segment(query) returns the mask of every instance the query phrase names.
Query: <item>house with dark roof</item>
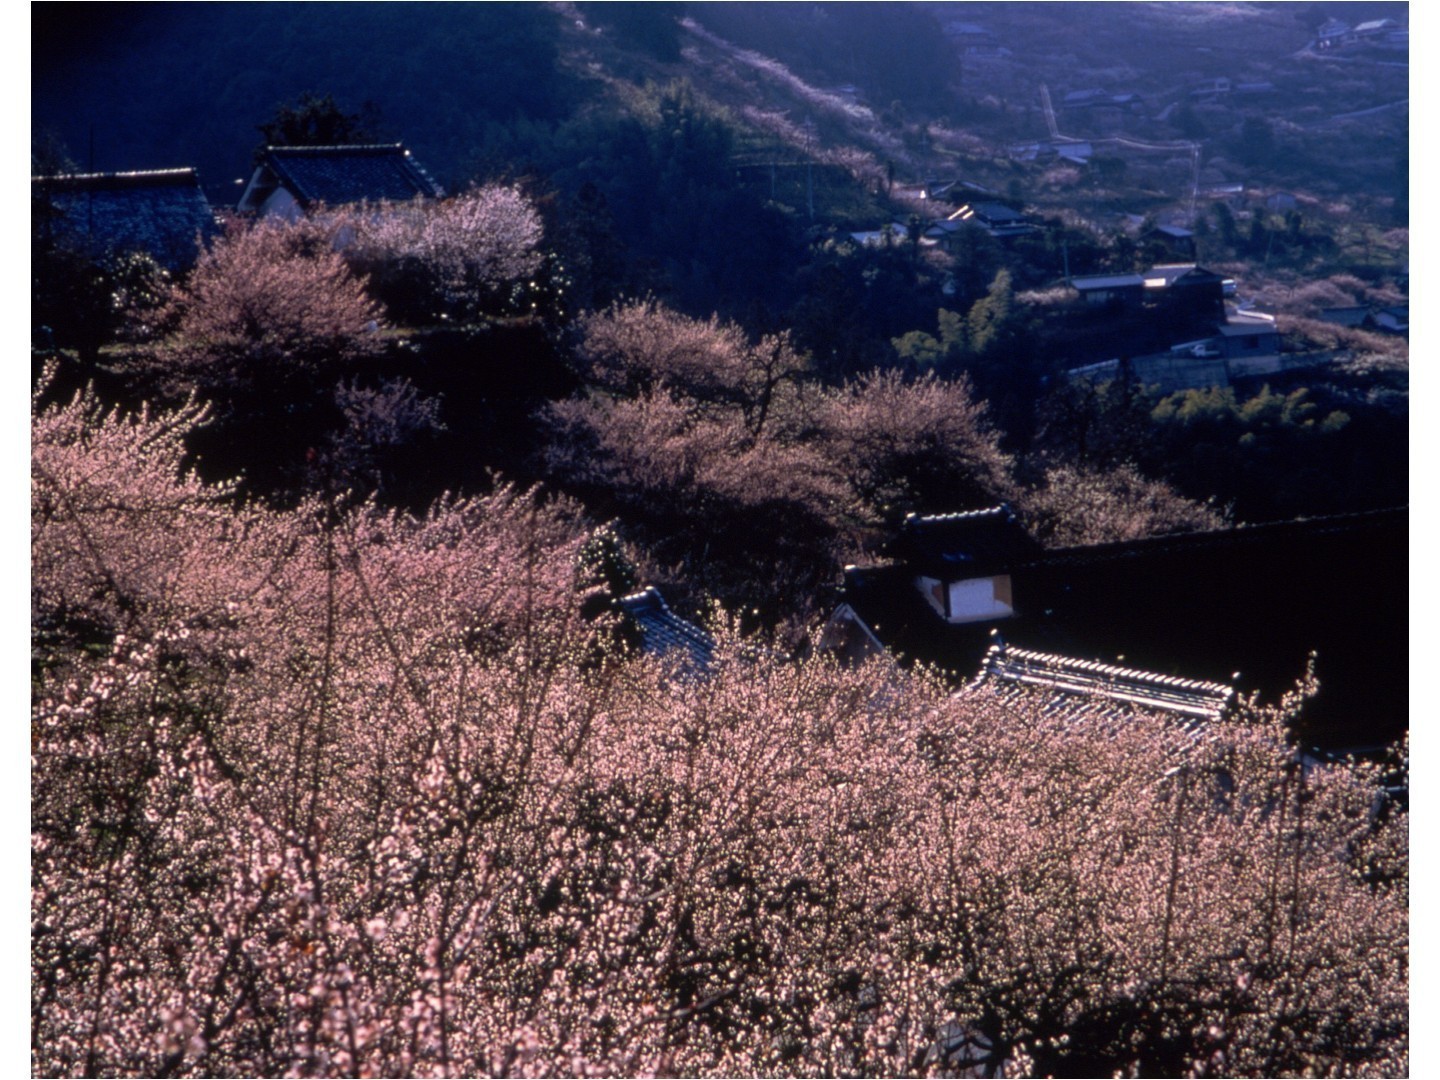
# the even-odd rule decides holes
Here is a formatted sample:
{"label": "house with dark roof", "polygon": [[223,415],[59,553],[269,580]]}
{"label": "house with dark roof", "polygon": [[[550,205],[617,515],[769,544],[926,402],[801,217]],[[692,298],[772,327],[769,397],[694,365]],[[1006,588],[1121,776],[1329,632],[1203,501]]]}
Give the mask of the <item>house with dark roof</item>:
{"label": "house with dark roof", "polygon": [[1408,304],[1381,308],[1376,310],[1371,317],[1373,323],[1377,329],[1391,333],[1408,334]]}
{"label": "house with dark roof", "polygon": [[1194,232],[1180,226],[1159,224],[1141,234],[1139,241],[1153,249],[1158,257],[1194,261],[1196,254]]}
{"label": "house with dark roof", "polygon": [[1335,48],[1354,40],[1354,35],[1351,26],[1343,21],[1331,18],[1318,28],[1315,43],[1316,47],[1323,50]]}
{"label": "house with dark roof", "polygon": [[1014,615],[1013,587],[1008,570],[1018,556],[1038,556],[1040,548],[1007,505],[963,513],[926,516],[908,514],[893,542],[886,548],[888,554],[903,561],[914,575],[913,586],[939,616],[951,624],[990,622]]}
{"label": "house with dark roof", "polygon": [[1370,308],[1364,304],[1340,307],[1330,307],[1322,309],[1319,315],[1320,320],[1332,324],[1349,328],[1363,328],[1370,316]]}
{"label": "house with dark roof", "polygon": [[218,224],[193,167],[132,172],[75,174],[32,177],[32,213],[35,230],[53,243],[72,243],[96,258],[127,252],[145,252],[167,269],[176,270],[194,264],[202,243],[218,233]]}
{"label": "house with dark roof", "polygon": [[1013,160],[1029,162],[1063,161],[1076,165],[1087,165],[1094,154],[1094,146],[1092,142],[1076,139],[1058,138],[1053,140],[1033,141],[1013,144],[1007,149]]}
{"label": "house with dark roof", "polygon": [[948,222],[976,224],[998,239],[1028,234],[1035,231],[1035,226],[1025,214],[999,202],[977,201],[964,204],[947,218]]}
{"label": "house with dark roof", "polygon": [[1226,320],[1217,326],[1218,342],[1222,356],[1228,360],[1236,360],[1279,355],[1282,338],[1274,317],[1255,312],[1236,312],[1227,315]]}
{"label": "house with dark roof", "polygon": [[981,512],[908,518],[884,553],[887,563],[847,567],[827,636],[865,656],[869,637],[906,662],[928,663],[966,679],[985,662],[995,629],[1039,654],[1103,666],[1090,669],[1053,659],[1039,665],[1057,685],[1089,673],[1138,694],[1143,687],[1179,686],[1126,675],[1132,670],[1257,693],[1272,703],[1296,684],[1313,654],[1321,690],[1304,715],[1309,735],[1321,745],[1342,746],[1394,739],[1408,725],[1408,508],[1044,550],[1004,506]]}
{"label": "house with dark roof", "polygon": [[265,149],[236,207],[242,213],[295,220],[320,205],[332,207],[363,202],[408,202],[418,198],[441,198],[445,192],[402,144],[301,147],[273,146]]}

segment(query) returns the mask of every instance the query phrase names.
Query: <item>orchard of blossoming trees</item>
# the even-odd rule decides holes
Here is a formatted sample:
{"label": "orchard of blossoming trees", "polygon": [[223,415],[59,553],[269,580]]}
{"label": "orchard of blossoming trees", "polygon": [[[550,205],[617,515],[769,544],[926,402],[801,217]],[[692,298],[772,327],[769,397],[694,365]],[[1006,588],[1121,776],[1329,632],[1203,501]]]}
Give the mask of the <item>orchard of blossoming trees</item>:
{"label": "orchard of blossoming trees", "polygon": [[[410,515],[321,491],[288,510],[241,504],[184,471],[182,437],[203,413],[114,413],[84,396],[39,406],[33,424],[32,1067],[36,1075],[620,1075],[941,1074],[965,1067],[1044,1075],[1403,1075],[1408,1064],[1406,819],[1360,770],[1298,768],[1272,715],[1254,714],[1198,741],[1159,715],[1072,715],[975,691],[955,697],[921,676],[775,660],[740,649],[726,630],[709,679],[681,679],[582,617],[574,567],[587,532],[574,506],[505,487]],[[947,1056],[960,1032],[984,1062],[963,1067]]]}
{"label": "orchard of blossoming trees", "polygon": [[703,679],[638,653],[599,592],[634,586],[626,548],[737,607],[772,597],[798,628],[806,601],[865,533],[899,512],[1011,497],[1042,534],[1068,544],[1214,524],[1214,511],[1133,470],[1043,469],[1030,487],[965,380],[889,372],[823,383],[787,332],[750,336],[732,322],[691,319],[652,301],[622,303],[554,333],[578,390],[535,406],[541,445],[529,473],[570,493],[493,479],[478,493],[399,503],[383,485],[389,452],[442,429],[481,430],[433,389],[440,360],[387,327],[418,316],[471,320],[464,359],[484,386],[497,342],[537,341],[523,299],[543,295],[539,219],[515,189],[491,188],[404,217],[235,229],[148,307],[99,389],[66,385],[63,356],[38,375],[32,423],[32,1071],[38,1075],[238,1075],[1401,1074],[1408,1065],[1407,819],[1363,766],[1301,769],[1285,740],[1284,715],[1252,709],[1196,738],[1161,715],[1072,711],[875,666],[852,670],[755,650],[717,614],[718,657]]}

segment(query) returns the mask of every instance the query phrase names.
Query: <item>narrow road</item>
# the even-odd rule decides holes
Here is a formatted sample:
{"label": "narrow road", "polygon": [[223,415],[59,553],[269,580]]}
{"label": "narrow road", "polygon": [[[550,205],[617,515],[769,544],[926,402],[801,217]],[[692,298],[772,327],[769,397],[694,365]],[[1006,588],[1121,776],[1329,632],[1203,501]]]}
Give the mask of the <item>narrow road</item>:
{"label": "narrow road", "polygon": [[1334,122],[1367,116],[1401,108],[1408,108],[1408,98],[1403,100],[1382,105],[1362,110],[1336,115],[1324,120],[1307,126],[1311,127],[1320,127]]}

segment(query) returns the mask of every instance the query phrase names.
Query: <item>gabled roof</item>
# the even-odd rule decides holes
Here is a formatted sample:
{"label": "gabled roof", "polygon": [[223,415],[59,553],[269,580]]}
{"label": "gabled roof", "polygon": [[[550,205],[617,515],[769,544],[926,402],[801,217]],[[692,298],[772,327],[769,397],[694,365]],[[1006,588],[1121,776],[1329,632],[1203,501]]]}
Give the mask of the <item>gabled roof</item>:
{"label": "gabled roof", "polygon": [[1077,276],[1071,278],[1071,286],[1081,292],[1096,290],[1109,290],[1123,288],[1142,288],[1146,280],[1140,274],[1111,274],[1109,275],[1099,275]]}
{"label": "gabled roof", "polygon": [[1173,239],[1193,239],[1194,233],[1190,230],[1179,226],[1160,224],[1153,227],[1149,232],[1160,234]]}
{"label": "gabled roof", "polygon": [[400,143],[391,144],[306,147],[268,146],[239,203],[240,211],[258,210],[271,193],[282,186],[305,209],[317,204],[341,205],[364,201],[406,202],[417,197],[440,198],[445,192]]}
{"label": "gabled roof", "polygon": [[635,622],[642,636],[642,647],[648,655],[677,659],[681,668],[693,673],[702,671],[710,665],[715,647],[714,638],[702,629],[674,614],[668,607],[658,589],[652,586],[622,598],[618,602],[621,611]]}
{"label": "gabled roof", "polygon": [[1002,203],[984,201],[969,203],[961,207],[949,216],[950,221],[966,221],[977,219],[986,225],[997,226],[1017,224],[1026,222],[1025,215]]}
{"label": "gabled roof", "polygon": [[1034,688],[1070,700],[1138,707],[1198,721],[1219,720],[1236,700],[1235,687],[1222,683],[1189,679],[1009,646],[1001,642],[992,646],[982,662],[977,684]]}
{"label": "gabled roof", "polygon": [[38,225],[43,214],[51,228],[78,241],[96,255],[112,252],[144,251],[172,270],[193,263],[199,251],[198,241],[216,234],[219,228],[193,168],[114,173],[72,174],[32,178],[33,211]]}

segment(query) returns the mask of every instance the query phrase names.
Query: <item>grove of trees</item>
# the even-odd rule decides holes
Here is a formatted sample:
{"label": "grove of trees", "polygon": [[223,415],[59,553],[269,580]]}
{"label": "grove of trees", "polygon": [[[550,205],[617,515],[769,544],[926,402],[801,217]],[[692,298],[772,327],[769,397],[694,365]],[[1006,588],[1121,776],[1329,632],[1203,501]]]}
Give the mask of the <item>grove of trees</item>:
{"label": "grove of trees", "polygon": [[[1366,478],[1327,491],[1321,466],[1348,453],[1347,433],[1397,430],[1358,388],[1153,396],[1135,385],[1080,386],[1052,378],[1006,260],[983,244],[949,300],[917,254],[783,232],[736,264],[685,258],[717,233],[712,220],[776,221],[735,179],[726,124],[678,88],[646,91],[654,115],[608,126],[593,169],[623,160],[681,199],[653,235],[633,228],[639,210],[588,186],[572,197],[537,180],[484,183],[436,204],[337,208],[296,224],[238,222],[176,278],[65,258],[37,267],[37,317],[64,319],[68,282],[93,303],[32,351],[32,1071],[45,1075],[700,1075],[933,1074],[1396,1075],[1408,1068],[1408,817],[1370,765],[1302,766],[1286,734],[1304,693],[1271,710],[1252,702],[1201,735],[1158,714],[1072,706],[875,664],[847,670],[809,649],[825,587],[909,511],[942,512],[1010,502],[1043,543],[1064,546],[1215,527],[1236,515],[1345,501]],[[610,601],[654,580],[707,617],[719,647],[703,678],[642,654]],[[670,12],[596,16],[664,58],[675,45]],[[776,303],[693,311],[726,272]],[[1266,477],[1305,468],[1292,507],[1267,497]],[[884,36],[851,45],[897,81]],[[765,254],[806,249],[799,269]]]}
{"label": "grove of trees", "polygon": [[582,616],[586,525],[576,505],[507,487],[409,514],[323,492],[285,509],[241,501],[186,470],[183,438],[202,412],[119,412],[83,392],[68,400],[42,379],[32,442],[32,1069],[42,1075],[694,1075],[935,1074],[959,1068],[951,1054],[1012,1075],[1401,1075],[1408,1069],[1406,813],[1378,799],[1377,777],[1361,768],[1301,769],[1275,715],[1252,711],[1201,738],[1155,714],[1069,710],[979,690],[956,696],[923,676],[759,654],[718,624],[719,657],[705,681],[683,678]]}

